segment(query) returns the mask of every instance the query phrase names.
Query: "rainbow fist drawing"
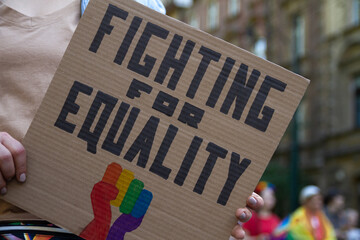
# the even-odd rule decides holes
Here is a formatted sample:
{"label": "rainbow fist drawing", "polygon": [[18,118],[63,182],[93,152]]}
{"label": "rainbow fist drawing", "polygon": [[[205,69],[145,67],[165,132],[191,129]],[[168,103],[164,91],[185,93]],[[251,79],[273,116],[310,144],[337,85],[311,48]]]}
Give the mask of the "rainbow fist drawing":
{"label": "rainbow fist drawing", "polygon": [[[123,240],[126,233],[137,229],[140,225],[153,197],[151,192],[144,189],[144,182],[134,178],[133,172],[122,168],[118,163],[111,163],[107,168],[105,173],[101,181],[95,184],[91,193],[91,200],[94,214],[94,218],[85,228],[79,236],[88,240]],[[121,214],[111,227],[111,205],[118,207]]]}

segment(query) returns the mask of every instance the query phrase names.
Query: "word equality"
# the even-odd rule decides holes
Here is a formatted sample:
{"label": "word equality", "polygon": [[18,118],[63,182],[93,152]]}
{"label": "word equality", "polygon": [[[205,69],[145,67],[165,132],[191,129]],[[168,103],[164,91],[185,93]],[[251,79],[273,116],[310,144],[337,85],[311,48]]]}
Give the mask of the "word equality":
{"label": "word equality", "polygon": [[[177,53],[183,40],[182,36],[175,34],[160,65],[154,80],[157,83],[162,85],[171,68],[173,72],[167,85],[167,89],[175,90],[191,56],[196,43],[188,39],[181,54]],[[219,111],[227,115],[235,101],[234,110],[231,117],[239,121],[252,92],[261,74],[259,70],[253,69],[247,82],[248,66],[242,62],[239,68],[230,88]],[[126,68],[147,78],[149,77],[157,60],[156,58],[147,54],[144,56],[146,49],[151,38],[155,36],[157,41],[166,40],[169,34],[169,30],[148,21],[135,47],[135,48]],[[265,133],[275,110],[270,107],[264,105],[271,88],[283,92],[286,87],[285,83],[277,79],[267,75],[264,80],[251,106],[248,114],[245,120],[245,124]],[[198,53],[203,56],[195,74],[187,90],[186,97],[193,99],[197,92],[201,82],[211,62],[218,62],[222,54],[204,46],[201,46]],[[128,16],[128,12],[110,4],[109,5],[89,49],[93,53],[97,52],[105,35],[110,35],[114,27],[111,25],[111,21],[114,17],[126,20]],[[227,57],[221,71],[216,80],[206,102],[206,106],[214,108],[226,83],[235,63],[234,59]],[[122,65],[135,36],[143,20],[141,17],[134,16],[114,59],[115,64]],[[176,55],[181,55],[177,59]],[[261,113],[262,117],[258,118]]]}
{"label": "word equality", "polygon": [[[85,118],[77,137],[87,142],[87,151],[96,154],[98,143],[110,116],[118,101],[118,99],[101,91],[98,91]],[[127,102],[121,102],[114,119],[103,143],[101,148],[115,155],[120,155],[138,117],[141,112],[140,108],[132,107]],[[138,155],[137,166],[145,168],[148,162],[153,143],[158,127],[160,123],[160,119],[154,116],[150,116],[143,128],[123,157],[127,161],[132,162]],[[62,109],[54,125],[64,131],[73,134],[77,124],[67,121],[68,113],[76,115],[81,107],[75,102],[80,93],[91,96],[93,91],[92,87],[82,83],[75,81],[69,92]],[[251,160],[244,158],[241,162],[239,153],[232,152],[231,156],[227,179],[218,198],[217,203],[225,206],[235,185],[238,180],[250,164]],[[149,171],[167,180],[173,170],[164,165],[165,158],[178,132],[178,128],[174,125],[170,124],[154,159]],[[209,155],[193,191],[202,195],[206,183],[218,159],[225,159],[227,155],[228,150],[210,141],[205,149]],[[194,136],[183,159],[179,169],[174,180],[175,184],[182,186],[197,155],[203,141],[202,137]],[[128,112],[128,117],[117,140],[115,138]],[[103,112],[99,113],[102,105],[104,105]],[[96,124],[95,118],[101,114]],[[130,87],[128,93],[133,92]],[[93,130],[90,130],[94,124]]]}

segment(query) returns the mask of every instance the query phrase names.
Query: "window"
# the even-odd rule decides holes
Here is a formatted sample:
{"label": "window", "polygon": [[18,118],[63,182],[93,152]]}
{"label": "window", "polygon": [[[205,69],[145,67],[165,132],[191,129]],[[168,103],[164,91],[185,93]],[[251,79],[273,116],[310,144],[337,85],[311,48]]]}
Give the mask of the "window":
{"label": "window", "polygon": [[254,54],[264,59],[266,59],[266,55],[267,43],[265,38],[262,38],[258,39],[255,43],[253,53],[254,51]]}
{"label": "window", "polygon": [[360,0],[353,0],[352,3],[352,10],[351,23],[355,25],[359,25],[360,23]]}
{"label": "window", "polygon": [[190,17],[189,21],[189,25],[191,25],[191,26],[199,29],[200,28],[200,24],[199,17],[195,12],[193,12]]}
{"label": "window", "polygon": [[292,48],[293,57],[297,58],[302,57],[305,53],[305,21],[304,17],[300,16],[296,16],[294,19],[294,26],[293,35]]}
{"label": "window", "polygon": [[217,0],[213,0],[212,2],[211,0],[208,6],[207,19],[207,25],[210,31],[218,27],[219,23],[219,4]]}
{"label": "window", "polygon": [[[173,1],[174,3],[177,7],[186,8],[190,8],[193,4],[193,0],[175,0]],[[169,2],[171,2],[170,0]],[[164,4],[164,1],[163,2]]]}
{"label": "window", "polygon": [[240,8],[241,0],[228,0],[228,16],[232,17],[233,16],[237,15],[240,10]]}
{"label": "window", "polygon": [[360,74],[355,77],[355,121],[356,127],[360,128]]}

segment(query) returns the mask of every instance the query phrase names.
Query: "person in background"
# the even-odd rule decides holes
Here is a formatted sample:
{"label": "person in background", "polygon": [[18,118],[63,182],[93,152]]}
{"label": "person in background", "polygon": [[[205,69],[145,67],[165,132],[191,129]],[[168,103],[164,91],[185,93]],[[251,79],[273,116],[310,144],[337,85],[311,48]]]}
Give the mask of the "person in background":
{"label": "person in background", "polygon": [[[55,72],[83,12],[89,0],[63,0],[59,1],[41,0],[0,0],[0,134],[0,192],[2,196],[8,192],[7,182],[15,179],[19,182],[26,182],[26,151],[21,142],[35,114]],[[36,218],[11,205],[0,199],[0,222],[3,218],[16,220]],[[237,209],[235,215],[243,223],[251,217],[251,209],[259,209],[263,204],[263,199],[254,192],[248,199],[246,208]],[[161,13],[165,13],[165,9],[160,0],[137,0],[141,3]],[[245,234],[240,224],[236,225],[231,234],[237,239],[243,239]]]}
{"label": "person in background", "polygon": [[360,228],[358,228],[358,222],[359,216],[358,212],[354,209],[347,209],[344,211],[344,215],[346,223],[344,228],[346,237],[347,240],[360,240]]}
{"label": "person in background", "polygon": [[324,211],[326,215],[332,224],[335,230],[337,239],[342,240],[342,239],[346,239],[346,235],[342,229],[343,229],[346,223],[346,221],[344,217],[344,213],[343,211],[345,203],[345,199],[343,195],[338,191],[335,189],[330,189],[324,198]]}
{"label": "person in background", "polygon": [[262,240],[272,239],[272,233],[277,226],[280,222],[280,218],[272,212],[273,209],[276,203],[275,190],[275,186],[268,182],[262,181],[256,186],[255,192],[259,194],[264,200],[264,207],[258,211],[253,213],[252,218],[247,222],[243,224],[243,227],[248,236],[250,236],[245,239],[264,239]]}
{"label": "person in background", "polygon": [[336,238],[334,229],[331,223],[323,211],[323,201],[321,193],[319,187],[312,185],[310,185],[303,188],[300,193],[300,200],[301,206],[281,222],[281,223],[274,232],[275,236],[281,236],[286,239],[307,240],[335,240]]}

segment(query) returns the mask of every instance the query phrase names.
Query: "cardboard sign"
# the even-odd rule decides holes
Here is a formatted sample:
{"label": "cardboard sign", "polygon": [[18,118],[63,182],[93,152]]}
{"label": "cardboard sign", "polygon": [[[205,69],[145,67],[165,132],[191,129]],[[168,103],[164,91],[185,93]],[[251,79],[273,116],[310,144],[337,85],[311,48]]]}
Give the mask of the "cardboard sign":
{"label": "cardboard sign", "polygon": [[223,41],[168,17],[155,12],[133,1],[123,0],[92,0],[75,33],[24,141],[28,156],[28,179],[25,185],[12,184],[6,199],[36,215],[89,239],[165,239],[227,239],[237,221],[234,215],[237,208],[245,206],[246,198],[251,194],[268,163],[305,91],[309,81],[282,68]]}

